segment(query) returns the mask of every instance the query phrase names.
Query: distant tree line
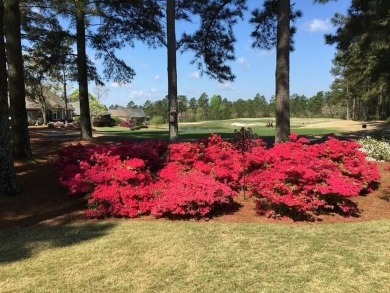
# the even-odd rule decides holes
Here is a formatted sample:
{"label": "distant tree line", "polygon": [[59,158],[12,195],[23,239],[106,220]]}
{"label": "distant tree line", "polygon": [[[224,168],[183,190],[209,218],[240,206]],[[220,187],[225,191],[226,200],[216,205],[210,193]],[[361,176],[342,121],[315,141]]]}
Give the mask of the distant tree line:
{"label": "distant tree line", "polygon": [[[189,99],[184,95],[178,95],[178,118],[180,122],[195,122],[209,120],[219,120],[239,118],[275,117],[275,100],[272,96],[268,102],[264,95],[257,94],[254,98],[245,100],[241,99],[231,101],[218,95],[214,95],[210,97],[204,92],[197,98],[193,97]],[[345,119],[347,114],[345,106],[333,97],[332,93],[320,91],[310,98],[303,95],[293,94],[290,98],[290,109],[291,117],[310,118],[324,117]],[[140,108],[144,110],[145,114],[151,118],[156,117],[164,117],[166,124],[168,119],[166,110],[168,102],[167,98],[153,102],[148,100],[142,105],[136,105],[134,101],[130,101],[125,108]],[[122,108],[119,105],[111,105],[108,109],[113,109]]]}
{"label": "distant tree line", "polygon": [[347,119],[385,119],[390,116],[390,23],[389,19],[390,11],[390,0],[376,0],[364,1],[352,0],[346,15],[336,14],[332,20],[337,29],[335,34],[326,36],[326,42],[331,45],[336,45],[337,52],[333,62],[332,74],[336,77],[331,87],[331,95],[334,102],[342,105],[345,109]]}

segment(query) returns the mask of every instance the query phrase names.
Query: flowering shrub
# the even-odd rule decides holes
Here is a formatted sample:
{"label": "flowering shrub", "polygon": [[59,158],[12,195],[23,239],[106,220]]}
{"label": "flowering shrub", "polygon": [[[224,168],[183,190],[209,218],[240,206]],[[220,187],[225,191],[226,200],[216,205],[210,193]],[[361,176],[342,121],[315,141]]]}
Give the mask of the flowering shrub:
{"label": "flowering shrub", "polygon": [[99,218],[105,216],[111,216],[135,218],[142,214],[149,214],[152,204],[152,198],[150,193],[148,187],[153,180],[149,171],[145,169],[146,166],[144,161],[140,159],[132,159],[121,161],[118,156],[110,157],[100,155],[99,162],[87,170],[85,175],[86,181],[92,182],[95,186],[95,188],[88,198],[88,208],[86,216]]}
{"label": "flowering shrub", "polygon": [[[58,167],[60,182],[64,185],[69,188],[67,181],[75,178],[77,174],[78,176],[77,182],[84,175],[79,172],[84,172],[86,168],[95,164],[96,155],[118,156],[122,160],[133,158],[139,158],[144,160],[147,168],[154,172],[163,168],[166,160],[165,158],[165,154],[167,150],[167,143],[163,141],[147,141],[138,143],[126,142],[108,145],[87,145],[87,146],[79,144],[69,146],[59,151],[59,158],[56,163]],[[72,194],[86,194],[85,190],[77,190],[73,188],[70,190]],[[80,169],[84,166],[83,170]]]}
{"label": "flowering shrub", "polygon": [[134,127],[134,123],[131,121],[121,121],[119,125],[119,126],[128,128],[132,128]]}
{"label": "flowering shrub", "polygon": [[169,147],[170,161],[181,164],[186,170],[195,169],[213,177],[222,183],[226,184],[235,190],[240,189],[240,180],[243,174],[244,167],[242,154],[234,148],[232,144],[223,140],[219,135],[212,135],[209,139],[196,143],[186,143],[174,144]]}
{"label": "flowering shrub", "polygon": [[194,143],[183,143],[169,145],[169,163],[166,159],[167,143],[160,141],[152,141],[137,143],[123,143],[108,145],[72,145],[61,150],[57,164],[59,171],[60,182],[68,189],[71,195],[88,195],[88,203],[87,216],[97,218],[110,216],[131,218],[150,213],[156,217],[209,217],[216,209],[233,203],[233,199],[239,189],[247,184],[257,203],[257,212],[271,216],[288,215],[297,219],[330,210],[349,215],[357,212],[357,207],[349,199],[362,193],[371,191],[379,179],[378,169],[374,163],[366,161],[366,155],[359,150],[361,144],[333,139],[320,144],[310,145],[308,140],[292,135],[289,142],[277,145],[267,150],[261,140],[252,141],[249,152],[244,152],[216,135],[212,135],[209,139]]}
{"label": "flowering shrub", "polygon": [[65,127],[65,123],[61,121],[58,121],[54,122],[48,122],[47,127],[50,128],[56,128],[58,129],[63,128]]}
{"label": "flowering shrub", "polygon": [[161,180],[153,186],[154,201],[151,213],[157,217],[209,217],[212,212],[216,209],[233,203],[232,197],[237,194],[226,185],[221,183],[201,172],[194,170],[188,172],[184,172],[180,165],[173,163],[169,163],[167,168],[162,170],[160,176]]}
{"label": "flowering shrub", "polygon": [[295,218],[307,217],[309,212],[319,212],[331,209],[338,210],[346,214],[351,214],[357,211],[356,206],[348,199],[357,196],[361,193],[372,189],[375,182],[379,181],[379,173],[375,165],[365,161],[365,155],[359,151],[359,145],[354,142],[340,141],[332,138],[324,143],[315,145],[309,145],[307,140],[292,135],[289,142],[277,145],[265,153],[263,149],[255,149],[249,163],[252,169],[257,168],[249,176],[248,181],[254,195],[257,199],[257,208],[259,213],[266,214],[270,216],[289,215]]}
{"label": "flowering shrub", "polygon": [[367,136],[357,141],[359,142],[362,146],[360,150],[365,153],[367,154],[367,158],[370,160],[379,161],[390,161],[390,142],[384,139],[380,140],[378,140],[369,136]]}

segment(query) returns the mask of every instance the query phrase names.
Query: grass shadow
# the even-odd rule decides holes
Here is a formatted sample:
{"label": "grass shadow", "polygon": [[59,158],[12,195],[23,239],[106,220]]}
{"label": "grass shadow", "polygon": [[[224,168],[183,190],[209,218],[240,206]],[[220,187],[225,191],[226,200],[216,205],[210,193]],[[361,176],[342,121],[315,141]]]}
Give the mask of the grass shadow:
{"label": "grass shadow", "polygon": [[0,197],[0,229],[10,227],[33,225],[43,220],[62,214],[71,212],[82,208],[84,200],[72,198],[68,196],[67,191],[59,182],[55,166],[51,162],[45,161],[31,161],[31,162],[15,165],[17,183],[20,189],[19,193],[11,197]]}
{"label": "grass shadow", "polygon": [[0,247],[0,264],[3,264],[15,262],[30,258],[39,253],[39,251],[76,245],[81,243],[105,236],[115,225],[112,223],[82,223],[84,224],[72,225],[64,225],[48,226],[40,225],[27,228],[17,228],[0,231],[0,237],[2,240],[2,244]]}

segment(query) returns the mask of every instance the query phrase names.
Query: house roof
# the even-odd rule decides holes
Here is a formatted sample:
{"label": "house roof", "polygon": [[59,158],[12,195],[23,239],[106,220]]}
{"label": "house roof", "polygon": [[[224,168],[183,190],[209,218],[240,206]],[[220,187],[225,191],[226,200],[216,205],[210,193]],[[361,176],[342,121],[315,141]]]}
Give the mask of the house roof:
{"label": "house roof", "polygon": [[132,109],[127,109],[129,113],[129,116],[133,118],[142,118],[146,117],[146,116],[143,109],[137,108],[130,108]]}
{"label": "house roof", "polygon": [[[48,109],[63,109],[65,108],[65,104],[64,100],[52,91],[49,89],[44,88],[46,89],[43,90],[43,94]],[[29,97],[26,97],[26,108],[31,110],[34,109],[41,109],[41,102],[36,98],[30,96],[31,97],[27,96]],[[69,103],[68,104],[68,110],[74,110],[73,104]]]}
{"label": "house roof", "polygon": [[40,107],[38,103],[36,101],[32,100],[31,99],[27,97],[26,100],[26,109],[40,109]]}
{"label": "house roof", "polygon": [[110,113],[112,117],[121,117],[125,118],[129,117],[129,113],[124,109],[119,108],[117,109],[109,110],[108,112]]}
{"label": "house roof", "polygon": [[128,109],[123,108],[119,108],[117,109],[113,109],[108,111],[109,115],[110,113],[112,117],[135,118],[142,118],[146,117],[145,113],[144,113],[143,109],[136,108]]}

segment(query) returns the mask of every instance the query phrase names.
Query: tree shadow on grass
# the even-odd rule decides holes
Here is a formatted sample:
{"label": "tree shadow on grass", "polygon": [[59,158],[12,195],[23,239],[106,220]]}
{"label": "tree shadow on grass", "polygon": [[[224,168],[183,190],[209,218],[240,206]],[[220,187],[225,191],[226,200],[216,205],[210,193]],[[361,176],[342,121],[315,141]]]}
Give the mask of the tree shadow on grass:
{"label": "tree shadow on grass", "polygon": [[43,161],[32,161],[21,164],[17,164],[15,168],[17,175],[17,182],[21,192],[16,195],[11,197],[0,197],[0,229],[21,226],[28,226],[33,225],[50,218],[82,209],[86,201],[82,198],[73,198],[67,195],[67,191],[59,182],[55,166],[51,162]]}
{"label": "tree shadow on grass", "polygon": [[0,264],[5,263],[10,263],[23,260],[32,257],[44,250],[59,248],[75,245],[105,236],[116,225],[113,223],[81,223],[83,224],[71,225],[60,225],[50,226],[40,225],[27,228],[17,228],[0,231],[0,238],[2,243],[0,247]]}

